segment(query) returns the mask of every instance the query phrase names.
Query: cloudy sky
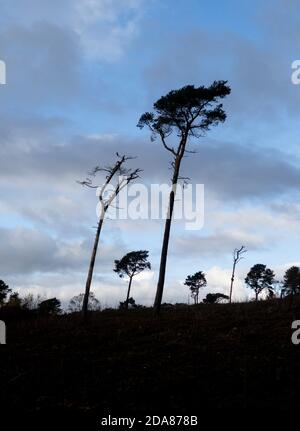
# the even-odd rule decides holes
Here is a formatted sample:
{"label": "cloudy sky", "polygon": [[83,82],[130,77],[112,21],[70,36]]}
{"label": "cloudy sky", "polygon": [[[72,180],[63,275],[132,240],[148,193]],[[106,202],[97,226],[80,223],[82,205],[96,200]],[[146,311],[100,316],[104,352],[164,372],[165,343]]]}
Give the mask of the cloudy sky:
{"label": "cloudy sky", "polygon": [[[198,152],[184,159],[182,174],[190,177],[193,184],[205,184],[205,228],[195,231],[186,230],[184,221],[175,221],[172,232],[164,301],[188,301],[188,289],[182,284],[187,275],[201,269],[207,274],[208,286],[206,291],[228,292],[233,248],[244,244],[249,251],[238,268],[235,298],[241,299],[248,295],[242,279],[253,264],[264,263],[275,270],[278,280],[288,265],[300,262],[298,255],[300,230],[300,170],[299,147],[300,87],[291,83],[291,63],[300,57],[300,18],[297,0],[211,0],[20,0],[0,0],[0,59],[6,62],[8,84],[0,86],[0,173],[1,189],[0,212],[0,277],[21,293],[30,291],[60,298],[66,303],[70,297],[83,291],[91,248],[95,232],[97,199],[93,190],[84,189],[77,184],[93,166],[111,163],[116,151],[139,157],[130,163],[144,170],[141,181],[146,184],[167,182],[170,176],[169,155],[158,142],[151,143],[149,133],[135,128],[139,118],[162,94],[187,84],[208,85],[215,80],[227,80],[233,91],[224,104],[229,119],[192,145]],[[126,283],[112,272],[113,262],[129,250],[149,249],[153,270],[138,277],[133,286],[132,294],[138,303],[151,304],[155,294],[163,226],[162,220],[106,220],[97,260],[93,289],[103,306],[116,305],[125,295]]]}

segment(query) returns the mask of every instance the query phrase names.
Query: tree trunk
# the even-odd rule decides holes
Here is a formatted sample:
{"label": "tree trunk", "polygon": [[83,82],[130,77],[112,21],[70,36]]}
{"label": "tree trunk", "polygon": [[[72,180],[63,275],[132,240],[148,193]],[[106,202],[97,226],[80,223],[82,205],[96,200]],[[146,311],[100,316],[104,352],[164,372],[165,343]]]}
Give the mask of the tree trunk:
{"label": "tree trunk", "polygon": [[169,200],[169,204],[164,233],[160,264],[159,276],[154,304],[154,308],[157,313],[159,313],[162,300],[166,269],[167,257],[171,225],[174,206],[176,190],[176,185],[177,187],[180,165],[184,152],[186,139],[176,158],[174,166],[174,172],[172,182],[172,189],[170,193]]}
{"label": "tree trunk", "polygon": [[92,280],[95,262],[98,246],[101,231],[104,220],[104,214],[102,214],[99,220],[97,228],[96,235],[93,248],[89,266],[88,276],[87,277],[85,291],[82,309],[82,313],[85,318],[87,317],[88,309],[88,305],[90,289]]}
{"label": "tree trunk", "polygon": [[159,275],[155,300],[154,305],[155,311],[159,312],[162,299],[166,268],[168,248],[170,233],[171,223],[171,219],[173,212],[175,196],[173,189],[170,194],[169,203],[168,216],[166,220],[161,255]]}
{"label": "tree trunk", "polygon": [[129,282],[128,287],[127,296],[125,304],[125,308],[128,309],[128,302],[130,294],[130,292],[132,281],[133,276],[131,276]]}
{"label": "tree trunk", "polygon": [[258,296],[259,292],[257,291],[255,291],[255,300],[258,301]]}
{"label": "tree trunk", "polygon": [[233,285],[235,274],[236,261],[234,261],[232,273],[231,282],[230,288],[229,303],[233,302],[232,301],[232,295]]}

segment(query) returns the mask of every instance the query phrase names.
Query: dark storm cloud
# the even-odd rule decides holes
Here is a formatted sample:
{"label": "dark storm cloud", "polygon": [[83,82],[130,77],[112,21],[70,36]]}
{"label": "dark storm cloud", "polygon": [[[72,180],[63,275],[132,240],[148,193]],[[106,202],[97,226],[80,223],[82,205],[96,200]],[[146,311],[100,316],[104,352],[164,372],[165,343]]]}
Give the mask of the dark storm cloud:
{"label": "dark storm cloud", "polygon": [[[300,183],[300,165],[299,160],[295,157],[293,161],[283,152],[269,148],[263,150],[258,147],[244,147],[240,145],[221,143],[215,143],[200,150],[198,166],[197,181],[201,180],[206,186],[207,190],[229,200],[239,200],[245,198],[264,199],[267,195],[269,198],[299,189]],[[195,157],[191,163],[196,171]]]}
{"label": "dark storm cloud", "polygon": [[[67,28],[63,28],[57,25],[46,22],[36,22],[29,28],[17,25],[13,25],[1,33],[0,46],[1,55],[7,65],[7,85],[1,93],[1,99],[5,101],[5,112],[13,107],[18,109],[19,115],[26,108],[31,110],[44,107],[51,108],[52,103],[64,104],[74,100],[78,95],[78,86],[80,82],[79,67],[82,63],[80,50],[76,34]],[[2,110],[4,105],[2,102]]]}
{"label": "dark storm cloud", "polygon": [[[70,271],[81,272],[85,272],[88,266],[92,236],[88,239],[67,241],[53,237],[46,233],[36,229],[20,228],[8,229],[0,228],[0,241],[2,245],[0,252],[0,271],[2,276],[13,274],[16,275],[33,273],[66,272]],[[102,252],[101,259],[99,259],[101,272],[112,271],[113,263],[114,259],[124,252],[124,245],[119,242],[117,246],[104,242],[102,245]]]}
{"label": "dark storm cloud", "polygon": [[[30,131],[26,134],[14,136],[10,139],[3,130],[2,142],[6,143],[0,150],[2,154],[0,161],[0,180],[4,185],[6,182],[19,184],[21,180],[26,187],[35,186],[43,187],[56,186],[63,182],[66,188],[71,187],[75,190],[74,186],[77,179],[85,178],[86,174],[94,165],[108,165],[115,157],[116,151],[138,157],[131,162],[131,166],[137,166],[143,169],[142,181],[151,182],[161,182],[169,180],[170,174],[168,167],[169,153],[165,151],[159,142],[151,143],[146,135],[140,139],[131,140],[116,136],[91,137],[83,136],[78,136],[60,145],[55,145],[47,132],[44,139],[41,134],[43,129],[39,129],[35,134]],[[232,200],[238,200],[246,198],[261,198],[283,194],[287,192],[300,189],[300,164],[295,156],[292,161],[287,154],[278,150],[238,145],[233,143],[213,141],[206,138],[201,138],[199,146],[193,145],[197,150],[196,155],[190,155],[183,161],[182,170],[183,174],[190,177],[193,183],[203,183],[208,191],[221,198]],[[13,165],[8,165],[7,160],[13,160]],[[48,146],[43,145],[49,140]]]}
{"label": "dark storm cloud", "polygon": [[283,120],[287,114],[295,120],[299,113],[300,89],[291,84],[291,64],[293,60],[298,59],[300,54],[299,31],[300,17],[297,11],[299,6],[298,2],[279,0],[278,1],[262,3],[260,8],[252,14],[251,23],[252,27],[248,35],[238,32],[233,27],[231,31],[213,28],[206,29],[194,27],[182,33],[176,27],[170,32],[154,37],[154,43],[156,47],[152,62],[147,65],[144,70],[144,75],[149,101],[154,100],[169,90],[191,83],[196,85],[209,84],[214,80],[223,79],[228,80],[233,92],[225,103],[226,109],[229,113],[228,124],[243,129],[253,129],[254,123],[258,128],[260,123],[266,123],[270,120],[269,128],[276,127],[275,121],[279,119]]}
{"label": "dark storm cloud", "polygon": [[263,240],[261,237],[253,235],[248,235],[244,232],[238,232],[233,231],[229,232],[216,232],[215,234],[207,235],[189,234],[176,237],[171,247],[171,254],[183,258],[189,258],[198,256],[205,257],[216,257],[225,255],[231,253],[237,246],[237,244],[247,244],[247,249],[251,251],[261,249],[263,245]]}

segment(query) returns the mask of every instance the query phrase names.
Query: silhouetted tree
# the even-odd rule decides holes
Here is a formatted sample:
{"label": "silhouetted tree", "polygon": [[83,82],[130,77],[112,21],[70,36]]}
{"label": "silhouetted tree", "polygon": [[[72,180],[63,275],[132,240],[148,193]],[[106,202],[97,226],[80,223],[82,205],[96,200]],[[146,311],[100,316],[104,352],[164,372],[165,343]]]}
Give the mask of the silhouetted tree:
{"label": "silhouetted tree", "polygon": [[292,295],[299,294],[300,292],[300,268],[295,266],[293,266],[286,270],[286,271],[284,275],[283,286],[283,293],[286,295]]}
{"label": "silhouetted tree", "polygon": [[[69,303],[68,310],[71,312],[78,312],[82,310],[83,301],[84,299],[84,293],[80,293],[79,295],[75,296],[71,299]],[[95,296],[93,292],[90,292],[89,296],[88,309],[90,311],[97,311],[101,309],[100,303],[98,299]]]}
{"label": "silhouetted tree", "polygon": [[151,265],[148,259],[149,252],[145,250],[140,250],[138,251],[133,251],[128,253],[120,260],[115,260],[115,266],[114,270],[122,279],[125,275],[129,277],[129,281],[126,299],[124,303],[124,308],[128,308],[128,304],[131,287],[133,277],[141,272],[146,269],[151,269]]}
{"label": "silhouetted tree", "polygon": [[276,296],[275,290],[273,290],[269,289],[268,292],[266,299],[269,300],[271,300],[275,298]]}
{"label": "silhouetted tree", "polygon": [[27,310],[36,310],[41,302],[45,300],[45,298],[38,294],[36,296],[31,293],[30,293],[21,298],[21,307]]}
{"label": "silhouetted tree", "polygon": [[62,310],[61,309],[61,303],[58,299],[54,297],[55,298],[48,299],[41,302],[38,306],[38,310],[40,314],[47,315],[51,315],[60,314]]}
{"label": "silhouetted tree", "polygon": [[224,299],[228,299],[230,298],[226,295],[221,293],[208,293],[205,299],[203,299],[203,302],[206,303],[210,304],[217,303],[221,300]]}
{"label": "silhouetted tree", "polygon": [[231,303],[232,299],[233,284],[234,282],[236,265],[243,257],[242,255],[247,251],[244,246],[242,246],[238,249],[236,248],[233,253],[233,266],[231,279],[230,292],[229,299],[229,303]]}
{"label": "silhouetted tree", "polygon": [[22,303],[22,299],[20,298],[19,293],[16,292],[11,294],[7,303],[8,306],[16,308],[21,308]]}
{"label": "silhouetted tree", "polygon": [[6,283],[2,280],[0,280],[0,305],[3,305],[9,293],[12,291]]}
{"label": "silhouetted tree", "polygon": [[258,301],[258,295],[265,289],[267,289],[269,294],[275,290],[273,285],[275,276],[273,271],[262,264],[255,264],[250,270],[245,278],[245,282],[250,288],[254,290],[255,294],[255,300]]}
{"label": "silhouetted tree", "polygon": [[[142,128],[147,125],[152,133],[152,140],[159,136],[164,148],[172,154],[172,161],[171,165],[173,170],[172,182],[172,186],[169,197],[169,203],[165,226],[160,265],[159,276],[154,306],[157,312],[159,312],[163,294],[170,230],[176,192],[176,186],[180,178],[180,168],[183,157],[187,151],[186,146],[191,139],[202,137],[211,127],[225,121],[226,115],[219,101],[229,94],[231,90],[226,81],[215,81],[211,86],[207,87],[201,86],[196,88],[192,85],[185,86],[178,90],[173,90],[155,102],[153,108],[155,112],[147,112],[142,115],[138,123],[138,127]],[[174,132],[178,139],[178,143],[174,148],[173,143],[169,143],[168,139]]]}
{"label": "silhouetted tree", "polygon": [[189,287],[191,292],[191,296],[193,297],[195,304],[198,304],[198,300],[199,292],[200,288],[205,287],[207,283],[205,276],[205,275],[202,271],[198,271],[200,272],[197,272],[193,275],[189,275],[186,279],[184,285],[188,286]]}
{"label": "silhouetted tree", "polygon": [[[88,310],[88,303],[90,290],[93,274],[95,262],[99,241],[101,231],[106,213],[122,189],[135,179],[139,178],[140,169],[133,170],[125,167],[124,164],[133,157],[121,156],[117,153],[117,160],[114,165],[103,168],[96,166],[85,181],[78,182],[82,185],[99,190],[100,213],[99,220],[97,225],[96,234],[92,251],[86,283],[84,298],[82,308],[83,317],[86,317]],[[106,173],[105,182],[101,187],[94,184],[93,180],[97,173],[104,172]],[[112,181],[118,177],[117,183],[111,191]]]}
{"label": "silhouetted tree", "polygon": [[135,302],[134,298],[130,297],[131,298],[127,298],[124,302],[120,302],[119,305],[119,309],[128,309],[129,304],[132,308],[137,308],[138,306]]}

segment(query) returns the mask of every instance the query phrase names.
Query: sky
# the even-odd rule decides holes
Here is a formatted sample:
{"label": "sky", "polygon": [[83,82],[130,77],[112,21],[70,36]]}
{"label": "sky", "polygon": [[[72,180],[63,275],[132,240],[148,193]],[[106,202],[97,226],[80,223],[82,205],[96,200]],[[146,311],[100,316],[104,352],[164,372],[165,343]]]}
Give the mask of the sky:
{"label": "sky", "polygon": [[[211,0],[179,0],[175,2],[168,0],[0,0],[0,59],[6,63],[6,85],[0,85],[0,278],[21,294],[31,292],[48,298],[56,296],[66,305],[71,297],[83,292],[95,231],[97,198],[93,190],[83,188],[77,183],[96,165],[104,166],[114,161],[116,151],[136,157],[129,165],[143,169],[140,182],[145,185],[168,183],[171,174],[169,169],[170,155],[158,141],[151,142],[149,131],[137,129],[136,125],[141,114],[152,109],[153,103],[168,91],[187,85],[209,85],[215,80],[227,80],[233,92],[224,101],[227,120],[190,145],[196,152],[183,159],[182,175],[190,177],[190,184],[204,184],[204,227],[197,230],[187,230],[184,220],[176,220],[172,227],[164,297],[165,302],[188,302],[188,289],[183,283],[188,274],[204,270],[208,283],[200,298],[211,292],[229,293],[233,249],[245,244],[248,251],[237,269],[234,299],[238,301],[252,296],[244,284],[245,276],[254,263],[263,263],[275,271],[276,279],[280,280],[285,270],[293,264],[300,265],[298,250],[300,231],[300,172],[299,143],[300,87],[291,83],[291,63],[300,58],[300,18],[297,0]],[[104,307],[117,305],[126,296],[126,283],[113,272],[114,260],[133,250],[148,249],[152,269],[137,276],[131,292],[137,303],[151,305],[155,296],[164,220],[108,220],[105,224],[97,258],[92,289]]]}

